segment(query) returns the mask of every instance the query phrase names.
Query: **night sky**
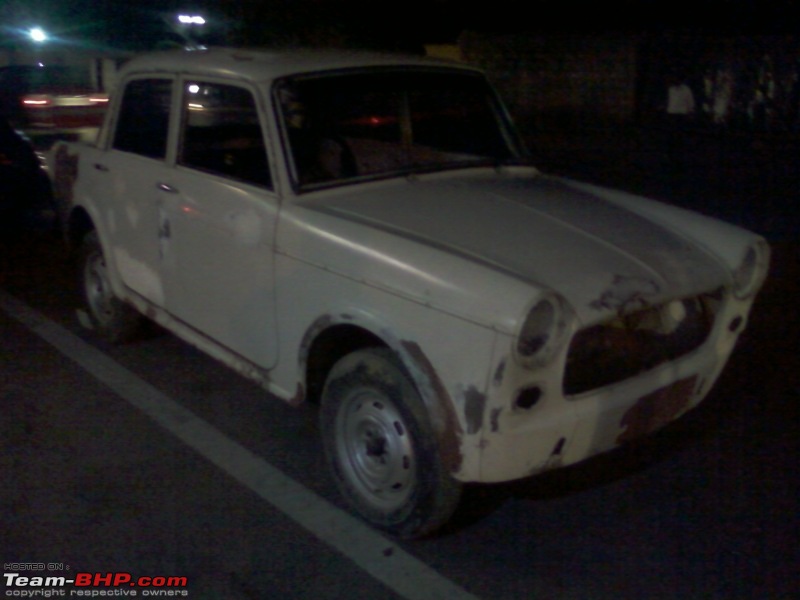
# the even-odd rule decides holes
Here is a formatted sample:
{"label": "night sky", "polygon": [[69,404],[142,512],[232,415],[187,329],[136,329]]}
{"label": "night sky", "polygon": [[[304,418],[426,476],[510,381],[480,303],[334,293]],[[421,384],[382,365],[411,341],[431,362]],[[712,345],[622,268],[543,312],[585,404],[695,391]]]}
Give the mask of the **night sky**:
{"label": "night sky", "polygon": [[583,32],[679,30],[697,33],[792,33],[800,0],[697,0],[690,5],[662,0],[609,0],[603,3],[583,0],[497,0],[480,5],[468,5],[461,0],[141,0],[134,3],[118,0],[0,0],[0,44],[9,45],[26,28],[36,24],[42,26],[64,43],[81,44],[120,49],[141,50],[180,42],[180,37],[169,28],[178,12],[202,14],[208,21],[201,36],[204,43],[218,45],[272,45],[313,43],[394,49],[411,49],[425,42],[455,42],[461,30],[509,32]]}

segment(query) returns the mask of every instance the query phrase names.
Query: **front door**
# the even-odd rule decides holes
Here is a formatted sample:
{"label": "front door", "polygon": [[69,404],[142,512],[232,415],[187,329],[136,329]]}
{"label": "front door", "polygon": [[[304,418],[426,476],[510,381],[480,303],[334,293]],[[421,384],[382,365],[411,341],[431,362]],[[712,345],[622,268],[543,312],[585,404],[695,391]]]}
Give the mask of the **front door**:
{"label": "front door", "polygon": [[254,94],[249,88],[225,83],[189,80],[182,82],[181,117],[175,168],[158,183],[161,195],[161,209],[166,216],[161,239],[161,267],[166,288],[167,311],[201,333],[263,368],[273,367],[277,358],[275,311],[273,244],[279,203],[272,185],[263,130]]}

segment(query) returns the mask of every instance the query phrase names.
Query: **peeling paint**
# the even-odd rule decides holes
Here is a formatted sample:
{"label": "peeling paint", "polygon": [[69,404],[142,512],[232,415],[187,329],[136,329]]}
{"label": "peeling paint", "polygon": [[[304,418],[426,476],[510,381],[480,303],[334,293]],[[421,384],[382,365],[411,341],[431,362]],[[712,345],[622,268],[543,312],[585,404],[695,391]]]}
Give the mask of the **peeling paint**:
{"label": "peeling paint", "polygon": [[124,248],[120,246],[114,246],[112,251],[115,262],[126,285],[158,306],[164,306],[164,291],[159,273],[144,262],[135,258]]}
{"label": "peeling paint", "polygon": [[617,438],[617,443],[624,443],[644,436],[659,429],[674,420],[688,407],[693,396],[697,377],[693,376],[673,383],[641,398],[628,410],[622,419],[620,425],[626,429]]}
{"label": "peeling paint", "polygon": [[436,373],[434,368],[417,343],[409,341],[404,341],[400,344],[415,366],[421,370],[421,375],[429,384],[437,402],[435,406],[428,405],[431,412],[432,422],[438,438],[441,457],[443,465],[452,473],[458,472],[463,462],[463,457],[461,445],[462,428],[454,412],[452,400],[444,385]]}
{"label": "peeling paint", "polygon": [[480,431],[483,427],[483,422],[486,400],[486,396],[477,390],[474,386],[471,386],[463,392],[464,400],[464,409],[467,426],[467,434],[474,434]]}
{"label": "peeling paint", "polygon": [[490,417],[490,427],[492,432],[498,432],[499,428],[499,417],[502,412],[503,408],[496,408],[491,410]]}
{"label": "peeling paint", "polygon": [[495,387],[501,387],[502,383],[505,372],[506,366],[506,357],[500,361],[494,374],[493,383]]}
{"label": "peeling paint", "polygon": [[164,214],[163,214],[159,224],[158,235],[159,240],[165,240],[171,238],[171,226],[169,218]]}
{"label": "peeling paint", "polygon": [[161,210],[159,212],[159,223],[157,235],[158,239],[159,255],[160,260],[164,261],[168,254],[169,253],[170,241],[172,233],[171,228],[171,224],[169,216],[165,211]]}
{"label": "peeling paint", "polygon": [[660,290],[660,286],[653,281],[643,278],[615,275],[608,289],[597,299],[591,302],[590,306],[596,310],[615,310],[621,313],[632,309],[641,308],[650,305],[647,297],[657,294]]}

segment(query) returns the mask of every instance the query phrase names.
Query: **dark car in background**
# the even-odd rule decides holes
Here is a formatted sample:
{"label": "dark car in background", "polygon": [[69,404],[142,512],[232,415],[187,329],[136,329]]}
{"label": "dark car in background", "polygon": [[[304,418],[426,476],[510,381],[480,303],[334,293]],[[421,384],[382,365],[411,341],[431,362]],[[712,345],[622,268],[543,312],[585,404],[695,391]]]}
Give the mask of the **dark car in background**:
{"label": "dark car in background", "polygon": [[73,139],[91,137],[102,122],[109,96],[98,89],[93,82],[88,67],[56,65],[11,65],[0,68],[0,115],[4,116],[18,129],[23,130],[37,142],[40,136],[44,139]]}
{"label": "dark car in background", "polygon": [[22,133],[14,129],[6,119],[0,117],[0,228],[16,227],[25,222],[31,222],[39,217],[44,216],[44,212],[52,209],[52,190],[49,178],[42,161],[28,138]]}

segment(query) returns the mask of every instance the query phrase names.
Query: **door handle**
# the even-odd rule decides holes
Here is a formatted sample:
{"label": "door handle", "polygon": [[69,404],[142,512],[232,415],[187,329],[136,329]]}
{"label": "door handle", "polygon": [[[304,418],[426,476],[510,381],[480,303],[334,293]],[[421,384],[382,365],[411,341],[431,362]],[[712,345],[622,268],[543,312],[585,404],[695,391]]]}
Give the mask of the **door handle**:
{"label": "door handle", "polygon": [[178,189],[168,184],[164,183],[158,183],[157,188],[161,191],[173,194],[175,194],[179,193]]}

